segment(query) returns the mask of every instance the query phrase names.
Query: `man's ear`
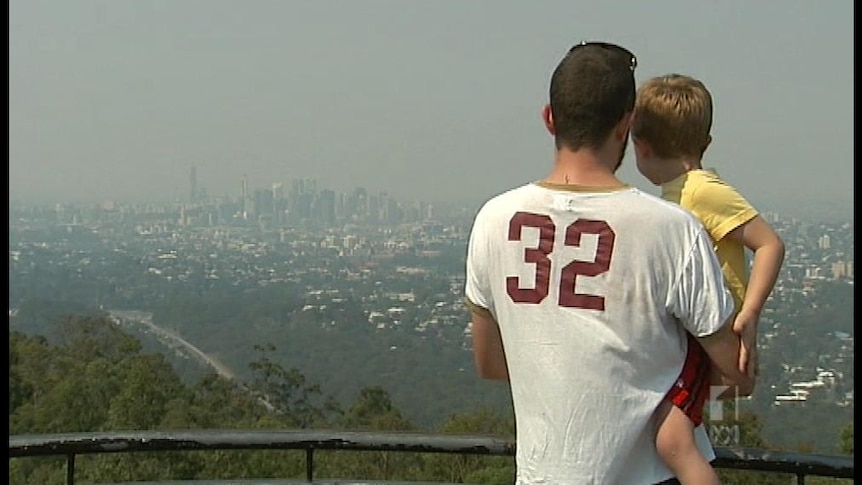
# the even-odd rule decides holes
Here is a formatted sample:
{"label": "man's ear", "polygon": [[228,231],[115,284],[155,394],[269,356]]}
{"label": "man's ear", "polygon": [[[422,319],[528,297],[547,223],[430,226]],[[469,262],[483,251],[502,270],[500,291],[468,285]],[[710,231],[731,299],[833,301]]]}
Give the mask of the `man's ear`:
{"label": "man's ear", "polygon": [[542,110],[542,119],[547,131],[552,135],[556,135],[556,131],[554,123],[553,114],[550,105],[546,103]]}
{"label": "man's ear", "polygon": [[626,138],[629,134],[629,131],[632,125],[633,117],[633,113],[628,113],[620,120],[615,128],[614,133],[617,140],[624,143],[626,142]]}

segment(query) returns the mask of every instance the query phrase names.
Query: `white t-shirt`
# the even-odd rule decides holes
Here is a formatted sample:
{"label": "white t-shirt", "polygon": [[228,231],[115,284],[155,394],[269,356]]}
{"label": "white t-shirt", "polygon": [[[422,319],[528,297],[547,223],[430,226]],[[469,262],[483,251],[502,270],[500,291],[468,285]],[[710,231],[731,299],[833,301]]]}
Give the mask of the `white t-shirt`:
{"label": "white t-shirt", "polygon": [[[685,329],[699,337],[717,332],[735,310],[711,242],[700,223],[684,209],[634,188],[580,191],[573,187],[533,183],[508,191],[486,202],[475,218],[467,255],[466,297],[472,305],[487,309],[499,324],[507,360],[516,421],[517,443],[517,484],[602,484],[626,485],[653,484],[674,476],[657,455],[655,447],[655,410],[680,373],[686,353]],[[697,443],[708,460],[715,455],[703,426],[696,430]]]}

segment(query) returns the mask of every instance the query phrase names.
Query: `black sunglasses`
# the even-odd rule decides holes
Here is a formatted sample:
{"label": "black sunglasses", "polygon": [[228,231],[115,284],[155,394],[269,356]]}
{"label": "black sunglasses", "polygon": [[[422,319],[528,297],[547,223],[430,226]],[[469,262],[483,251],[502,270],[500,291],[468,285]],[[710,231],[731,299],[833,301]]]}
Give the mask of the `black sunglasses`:
{"label": "black sunglasses", "polygon": [[633,72],[637,66],[637,58],[632,52],[616,44],[604,42],[600,42],[582,41],[572,47],[569,51],[570,53],[578,48],[586,46],[595,46],[615,51],[629,58],[630,58],[630,68]]}

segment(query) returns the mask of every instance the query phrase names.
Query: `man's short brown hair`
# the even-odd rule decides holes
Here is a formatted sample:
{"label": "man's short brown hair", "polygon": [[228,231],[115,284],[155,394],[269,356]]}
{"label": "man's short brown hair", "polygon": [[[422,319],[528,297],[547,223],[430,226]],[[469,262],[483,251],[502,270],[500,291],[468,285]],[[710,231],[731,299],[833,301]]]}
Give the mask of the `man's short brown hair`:
{"label": "man's short brown hair", "polygon": [[552,74],[549,91],[550,105],[556,131],[555,140],[558,149],[565,147],[574,151],[584,148],[598,149],[604,144],[614,127],[633,109],[636,90],[634,75],[636,60],[631,52],[619,45],[600,42],[586,42],[574,46],[560,62]]}
{"label": "man's short brown hair", "polygon": [[702,82],[689,76],[678,74],[670,74],[650,79],[638,89],[631,132],[633,137],[648,142],[658,158],[667,158],[694,157],[700,160],[711,139],[710,134],[713,112],[713,107],[711,94]]}

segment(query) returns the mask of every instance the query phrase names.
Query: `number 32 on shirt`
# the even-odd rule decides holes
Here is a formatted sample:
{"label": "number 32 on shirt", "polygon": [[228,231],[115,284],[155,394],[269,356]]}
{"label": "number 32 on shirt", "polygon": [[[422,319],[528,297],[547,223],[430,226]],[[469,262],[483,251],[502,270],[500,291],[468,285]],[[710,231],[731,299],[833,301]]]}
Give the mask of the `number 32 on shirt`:
{"label": "number 32 on shirt", "polygon": [[[577,276],[593,277],[608,271],[614,247],[615,233],[604,220],[577,219],[566,228],[564,246],[580,247],[582,234],[593,234],[598,236],[596,253],[592,261],[571,261],[562,268],[559,285],[558,305],[565,307],[604,311],[606,299],[602,296],[576,292]],[[539,229],[539,238],[535,247],[525,247],[524,252],[524,262],[535,266],[535,276],[531,286],[522,286],[525,282],[517,276],[507,276],[506,281],[507,293],[514,303],[539,304],[549,295],[551,272],[551,261],[548,256],[554,251],[556,227],[550,216],[526,212],[518,212],[509,220],[508,241],[521,241],[523,227]]]}

